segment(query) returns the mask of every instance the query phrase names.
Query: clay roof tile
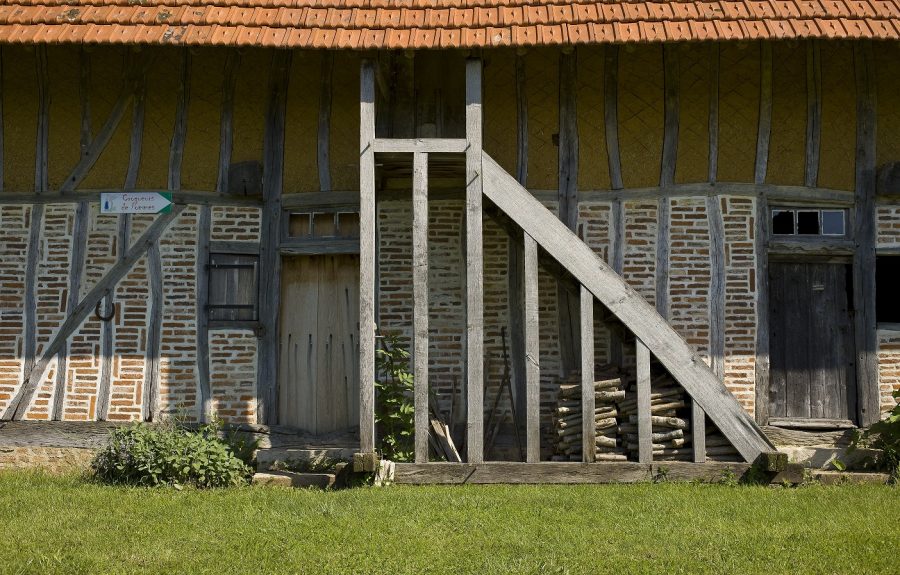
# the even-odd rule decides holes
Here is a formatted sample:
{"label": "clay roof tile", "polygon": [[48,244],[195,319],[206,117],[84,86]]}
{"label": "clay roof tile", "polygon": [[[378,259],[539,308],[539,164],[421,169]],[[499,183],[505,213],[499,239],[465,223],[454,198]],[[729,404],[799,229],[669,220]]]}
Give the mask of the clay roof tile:
{"label": "clay roof tile", "polygon": [[596,43],[613,43],[615,40],[615,33],[613,23],[589,23],[589,28],[591,36],[591,40]]}
{"label": "clay roof tile", "polygon": [[664,27],[666,31],[666,41],[687,41],[693,38],[691,28],[687,22],[668,20],[663,22]]}
{"label": "clay roof tile", "polygon": [[637,42],[641,40],[640,29],[637,23],[623,22],[616,22],[613,24],[616,42]]}
{"label": "clay roof tile", "polygon": [[588,24],[565,24],[567,37],[572,44],[585,44],[591,42],[591,37]]}

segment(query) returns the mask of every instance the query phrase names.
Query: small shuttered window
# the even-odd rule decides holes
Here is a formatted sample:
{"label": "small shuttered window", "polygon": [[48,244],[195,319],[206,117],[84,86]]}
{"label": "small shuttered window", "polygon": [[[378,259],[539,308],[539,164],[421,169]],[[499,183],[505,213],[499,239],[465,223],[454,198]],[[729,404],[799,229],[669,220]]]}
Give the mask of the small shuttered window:
{"label": "small shuttered window", "polygon": [[210,253],[209,259],[208,288],[208,299],[207,308],[209,321],[258,321],[258,301],[259,255],[246,254]]}

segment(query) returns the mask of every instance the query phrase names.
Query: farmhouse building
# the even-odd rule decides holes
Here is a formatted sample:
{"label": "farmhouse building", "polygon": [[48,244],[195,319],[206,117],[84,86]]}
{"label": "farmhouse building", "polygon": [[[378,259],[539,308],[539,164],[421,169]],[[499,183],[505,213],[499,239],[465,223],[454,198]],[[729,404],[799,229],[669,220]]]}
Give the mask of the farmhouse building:
{"label": "farmhouse building", "polygon": [[[487,477],[511,480],[529,466],[555,461],[552,473],[606,473],[590,469],[665,461],[750,463],[786,444],[834,444],[882,417],[900,384],[900,309],[894,291],[900,278],[900,0],[672,0],[666,1],[362,0],[9,0],[0,8],[0,425],[24,434],[177,416],[198,422],[218,418],[255,429],[280,430],[306,446],[341,447],[366,455],[379,450],[375,392],[376,354],[389,333],[410,350],[416,438],[408,474],[458,473],[430,463],[429,435],[456,445],[465,470],[482,464]],[[499,459],[522,465],[490,468]]]}

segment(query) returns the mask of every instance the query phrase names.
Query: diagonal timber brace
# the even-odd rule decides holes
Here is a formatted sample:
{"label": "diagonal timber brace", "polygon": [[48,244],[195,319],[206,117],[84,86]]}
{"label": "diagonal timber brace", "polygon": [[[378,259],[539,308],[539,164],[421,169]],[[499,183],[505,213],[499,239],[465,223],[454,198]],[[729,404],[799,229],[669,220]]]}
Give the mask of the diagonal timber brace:
{"label": "diagonal timber brace", "polygon": [[53,358],[72,334],[82,323],[94,309],[98,302],[129,272],[136,262],[146,254],[150,247],[156,243],[164,231],[184,209],[185,205],[175,205],[170,212],[159,216],[126,253],[124,258],[120,259],[75,307],[37,361],[0,419],[5,420],[21,420],[30,405],[37,388]]}
{"label": "diagonal timber brace", "polygon": [[631,330],[707,414],[747,462],[753,462],[761,455],[775,451],[774,447],[725,386],[660,314],[620,276],[488,155],[483,156],[484,195],[491,201],[590,292]]}

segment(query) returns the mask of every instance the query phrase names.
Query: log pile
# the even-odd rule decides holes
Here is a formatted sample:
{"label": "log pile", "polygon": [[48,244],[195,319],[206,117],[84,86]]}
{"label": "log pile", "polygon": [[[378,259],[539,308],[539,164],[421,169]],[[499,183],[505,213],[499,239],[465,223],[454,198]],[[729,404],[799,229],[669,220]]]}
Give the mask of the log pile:
{"label": "log pile", "polygon": [[[693,456],[690,433],[690,398],[684,390],[668,373],[653,377],[651,384],[651,432],[652,454],[654,459],[671,460],[691,460]],[[626,398],[617,405],[623,421],[621,428],[625,452],[635,461],[638,457],[638,428],[637,395],[635,386],[630,386],[627,391]]]}
{"label": "log pile", "polygon": [[[619,414],[617,403],[625,398],[623,378],[614,368],[604,367],[595,371],[594,394],[595,399],[594,422],[596,431],[595,448],[595,461],[627,461],[627,456],[621,445],[621,438],[619,434]],[[558,398],[553,413],[553,433],[554,461],[582,461],[582,430],[581,375],[574,372],[568,379],[560,382],[558,389]]]}
{"label": "log pile", "polygon": [[707,418],[706,431],[706,453],[707,459],[715,461],[744,461],[728,439]]}

